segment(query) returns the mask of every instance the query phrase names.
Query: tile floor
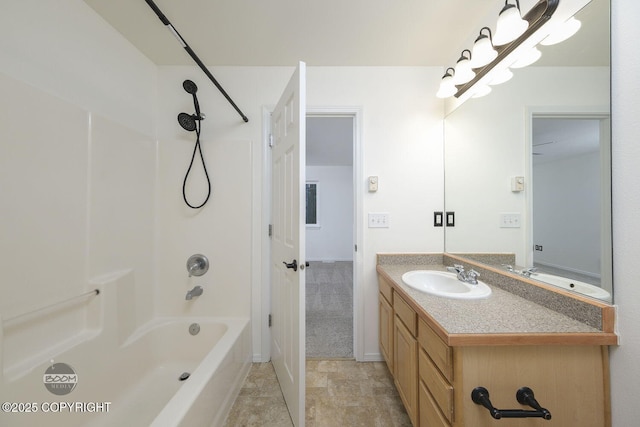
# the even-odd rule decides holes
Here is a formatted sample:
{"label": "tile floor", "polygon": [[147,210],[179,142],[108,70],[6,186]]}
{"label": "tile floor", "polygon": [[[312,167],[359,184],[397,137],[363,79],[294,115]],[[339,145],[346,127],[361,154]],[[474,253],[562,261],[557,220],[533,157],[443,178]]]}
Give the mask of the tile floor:
{"label": "tile floor", "polygon": [[[307,360],[306,373],[306,427],[391,427],[412,426],[405,411],[390,374],[384,362],[356,362],[352,360]],[[271,363],[256,363],[252,366],[238,397],[229,414],[225,427],[293,427]]]}

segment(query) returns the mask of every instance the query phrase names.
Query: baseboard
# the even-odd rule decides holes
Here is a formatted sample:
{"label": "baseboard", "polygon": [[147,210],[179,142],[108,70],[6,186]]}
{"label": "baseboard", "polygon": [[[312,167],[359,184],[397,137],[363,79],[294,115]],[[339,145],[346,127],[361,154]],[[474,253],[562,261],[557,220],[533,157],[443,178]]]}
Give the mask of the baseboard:
{"label": "baseboard", "polygon": [[384,361],[382,354],[378,352],[379,353],[364,353],[364,358],[360,361],[365,362],[379,362]]}

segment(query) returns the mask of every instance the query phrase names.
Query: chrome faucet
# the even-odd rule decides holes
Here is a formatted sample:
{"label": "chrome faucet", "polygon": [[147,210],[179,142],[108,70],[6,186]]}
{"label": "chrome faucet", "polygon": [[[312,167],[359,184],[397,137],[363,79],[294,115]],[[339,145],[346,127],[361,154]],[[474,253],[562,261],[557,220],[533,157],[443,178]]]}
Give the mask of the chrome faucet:
{"label": "chrome faucet", "polygon": [[477,279],[480,275],[476,270],[472,269],[468,271],[464,271],[464,266],[458,264],[454,264],[452,268],[450,265],[447,269],[448,271],[456,273],[458,280],[470,284],[477,285],[478,283]]}
{"label": "chrome faucet", "polygon": [[185,298],[186,300],[190,300],[194,297],[195,297],[199,296],[203,294],[203,290],[202,286],[198,286],[200,285],[196,286],[192,289],[188,291]]}
{"label": "chrome faucet", "polygon": [[510,272],[514,272],[515,271],[512,265],[508,264],[502,264],[503,268],[504,266],[506,270]]}
{"label": "chrome faucet", "polygon": [[529,277],[538,270],[537,269],[536,267],[531,267],[529,268],[523,269],[521,272],[522,275],[526,277]]}

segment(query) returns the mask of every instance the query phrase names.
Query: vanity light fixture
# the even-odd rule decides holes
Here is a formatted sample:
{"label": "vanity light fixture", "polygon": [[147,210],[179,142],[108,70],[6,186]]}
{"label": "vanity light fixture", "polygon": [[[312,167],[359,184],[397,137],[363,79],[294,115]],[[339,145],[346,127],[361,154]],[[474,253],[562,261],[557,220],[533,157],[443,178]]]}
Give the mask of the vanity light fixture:
{"label": "vanity light fixture", "polygon": [[506,82],[510,80],[513,76],[513,72],[508,68],[504,68],[499,70],[495,69],[494,73],[494,77],[489,81],[489,85],[498,85]]}
{"label": "vanity light fixture", "polygon": [[[478,36],[474,43],[471,53],[471,66],[474,68],[478,68],[486,65],[494,60],[498,54],[493,45],[491,31],[489,27],[483,27],[480,31]],[[485,29],[488,35],[482,33]]]}
{"label": "vanity light fixture", "polygon": [[[513,75],[509,68],[518,68],[532,64],[540,58],[541,53],[535,46],[550,35],[555,35],[563,25],[545,26],[553,16],[558,8],[560,0],[538,0],[531,10],[525,14],[524,19],[520,16],[520,5],[518,0],[513,5],[507,0],[499,16],[496,31],[492,34],[488,27],[483,27],[471,51],[467,49],[464,50],[454,69],[448,68],[443,77],[436,97],[445,98],[454,95],[457,99],[469,91],[468,96],[477,96],[488,93],[490,89],[489,85],[495,85],[505,82],[510,79]],[[479,65],[488,60],[484,55],[494,56],[489,51],[497,52],[495,56],[483,65]],[[512,25],[511,36],[507,37],[503,31],[507,30]],[[577,25],[570,23],[571,19],[567,19],[565,23],[568,28]],[[474,89],[475,85],[488,87],[481,89]],[[524,20],[524,24],[518,22]]]}
{"label": "vanity light fixture", "polygon": [[541,51],[535,46],[525,53],[522,54],[515,62],[510,65],[511,68],[523,68],[532,64],[539,60],[542,55]]}
{"label": "vanity light fixture", "polygon": [[472,96],[474,98],[478,98],[483,97],[489,94],[492,90],[491,86],[487,85],[480,85],[475,88],[474,87],[474,92]]}
{"label": "vanity light fixture", "polygon": [[511,42],[515,40],[525,32],[529,26],[529,23],[521,17],[519,0],[515,0],[516,4],[510,4],[509,0],[505,0],[505,5],[499,14],[495,33],[493,40],[494,45],[501,46]]}
{"label": "vanity light fixture", "polygon": [[578,32],[581,27],[581,22],[574,17],[572,17],[563,23],[555,26],[551,34],[541,41],[540,44],[547,46],[556,44],[566,40],[571,37]]}
{"label": "vanity light fixture", "polygon": [[[459,58],[455,67],[455,72],[453,76],[453,82],[456,84],[462,84],[466,83],[470,81],[475,77],[475,73],[472,69],[471,62],[471,51],[467,49],[462,51],[460,58]],[[468,56],[464,55],[468,52]]]}
{"label": "vanity light fixture", "polygon": [[442,78],[439,89],[436,95],[439,98],[447,98],[454,95],[458,90],[453,80],[453,76],[455,73],[455,69],[450,67],[445,71],[445,75]]}

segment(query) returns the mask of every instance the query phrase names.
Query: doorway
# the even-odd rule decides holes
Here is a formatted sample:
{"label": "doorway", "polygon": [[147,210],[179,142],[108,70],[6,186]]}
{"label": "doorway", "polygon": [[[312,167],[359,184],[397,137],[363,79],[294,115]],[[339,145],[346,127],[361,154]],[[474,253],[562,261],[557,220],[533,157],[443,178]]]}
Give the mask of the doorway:
{"label": "doorway", "polygon": [[532,115],[531,162],[530,172],[532,189],[530,199],[530,264],[539,270],[539,280],[554,282],[555,276],[598,286],[611,293],[612,286],[611,239],[611,212],[610,119],[608,114],[584,113],[538,113]]}
{"label": "doorway", "polygon": [[355,190],[354,170],[355,136],[355,116],[351,114],[307,114],[306,133],[306,258],[309,264],[306,274],[306,358],[354,358],[354,296],[355,270]]}

